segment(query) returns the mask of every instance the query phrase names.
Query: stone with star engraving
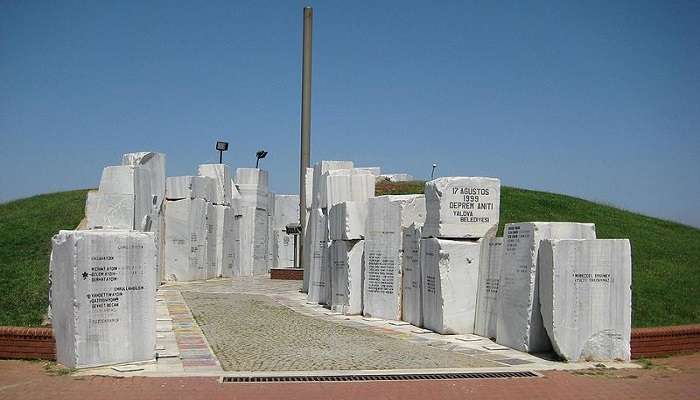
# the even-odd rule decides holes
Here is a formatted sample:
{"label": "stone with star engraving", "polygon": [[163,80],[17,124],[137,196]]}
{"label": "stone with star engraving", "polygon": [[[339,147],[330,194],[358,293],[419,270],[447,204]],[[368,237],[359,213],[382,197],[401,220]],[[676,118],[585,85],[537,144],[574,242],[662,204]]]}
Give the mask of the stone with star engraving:
{"label": "stone with star engraving", "polygon": [[49,298],[51,303],[52,321],[56,344],[57,361],[69,368],[75,368],[153,360],[155,353],[156,326],[155,303],[156,277],[156,250],[154,233],[123,230],[98,230],[61,231],[53,238],[50,266],[51,285]]}

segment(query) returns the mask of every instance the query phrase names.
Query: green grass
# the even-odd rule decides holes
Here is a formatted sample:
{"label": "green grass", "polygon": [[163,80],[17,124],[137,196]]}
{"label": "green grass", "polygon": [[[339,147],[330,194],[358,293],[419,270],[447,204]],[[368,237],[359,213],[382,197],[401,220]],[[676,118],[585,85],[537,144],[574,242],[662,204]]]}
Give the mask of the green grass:
{"label": "green grass", "polygon": [[[629,238],[632,245],[633,269],[633,326],[638,327],[700,323],[700,230],[679,224],[661,220],[568,196],[513,188],[503,186],[501,200],[501,232],[505,223],[535,221],[595,222],[598,238]],[[47,307],[47,277],[51,237],[61,229],[73,229],[83,218],[86,190],[81,190],[36,196],[0,205],[0,309],[0,325],[36,326],[41,323]],[[423,182],[378,185],[377,194],[406,194],[423,192]]]}
{"label": "green grass", "polygon": [[[695,228],[634,213],[569,196],[507,187],[502,187],[499,237],[506,223],[537,221],[572,222],[589,222],[596,223],[597,238],[627,238],[631,241],[633,270],[633,326],[642,327],[700,323],[700,230]],[[392,184],[390,190],[380,189],[377,194],[407,193],[416,188],[416,182],[407,182],[402,189],[402,184]],[[419,185],[413,193],[422,193],[423,187]]]}
{"label": "green grass", "polygon": [[84,207],[87,190],[79,190],[37,196],[0,204],[0,326],[12,325],[19,326],[36,326],[41,324],[48,306],[47,292],[48,288],[48,268],[52,236],[62,229],[72,229],[78,225],[84,215]]}

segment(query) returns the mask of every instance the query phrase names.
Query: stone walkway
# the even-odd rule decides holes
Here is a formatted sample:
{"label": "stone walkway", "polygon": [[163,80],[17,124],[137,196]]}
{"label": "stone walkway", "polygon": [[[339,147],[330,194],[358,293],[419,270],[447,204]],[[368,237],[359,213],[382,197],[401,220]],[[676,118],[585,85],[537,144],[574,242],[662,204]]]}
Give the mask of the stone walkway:
{"label": "stone walkway", "polygon": [[[159,287],[157,302],[157,344],[160,357],[155,363],[141,363],[132,371],[116,371],[111,367],[80,370],[79,375],[160,376],[267,375],[281,371],[317,373],[332,371],[381,370],[407,371],[468,370],[508,371],[533,370],[586,369],[601,363],[561,363],[501,346],[488,339],[474,335],[441,335],[402,322],[342,315],[306,301],[306,295],[300,292],[301,282],[274,280],[263,276],[252,278],[239,278],[170,284]],[[634,363],[604,363],[612,368],[638,368]]]}
{"label": "stone walkway", "polygon": [[183,292],[184,297],[210,342],[224,369],[228,371],[289,371],[452,368],[495,367],[496,363],[466,354],[446,351],[386,335],[381,329],[366,329],[361,323],[356,326],[302,315],[274,301],[268,296],[244,294]]}

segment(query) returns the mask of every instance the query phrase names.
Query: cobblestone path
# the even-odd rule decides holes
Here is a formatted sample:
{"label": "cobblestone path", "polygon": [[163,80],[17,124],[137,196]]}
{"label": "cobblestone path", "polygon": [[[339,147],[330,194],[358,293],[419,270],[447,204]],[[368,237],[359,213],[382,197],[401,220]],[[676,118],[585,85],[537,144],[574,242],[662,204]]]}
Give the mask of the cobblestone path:
{"label": "cobblestone path", "polygon": [[300,314],[264,295],[229,293],[210,293],[183,291],[182,294],[225,371],[337,370],[455,368],[486,367],[498,365],[487,360],[390,337],[386,335]]}

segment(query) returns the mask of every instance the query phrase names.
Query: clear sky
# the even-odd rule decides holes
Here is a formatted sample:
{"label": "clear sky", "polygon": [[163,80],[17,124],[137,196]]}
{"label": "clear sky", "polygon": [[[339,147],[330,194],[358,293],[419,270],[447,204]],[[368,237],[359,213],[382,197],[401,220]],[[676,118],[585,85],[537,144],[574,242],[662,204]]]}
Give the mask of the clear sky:
{"label": "clear sky", "polygon": [[[385,172],[406,172],[425,179],[435,161],[440,175],[495,176],[507,185],[569,194],[700,227],[700,2],[662,1],[434,2],[319,1],[315,3],[312,138],[312,159],[350,159],[363,166],[381,166]],[[121,153],[144,150],[166,152],[168,176],[194,174],[198,163],[218,160],[213,145],[218,138],[232,142],[225,159],[232,167],[253,166],[255,150],[265,148],[270,154],[261,164],[271,172],[271,188],[280,194],[298,191],[302,8],[305,2],[13,1],[0,1],[0,202],[39,193],[97,186],[102,167],[119,163]]]}

